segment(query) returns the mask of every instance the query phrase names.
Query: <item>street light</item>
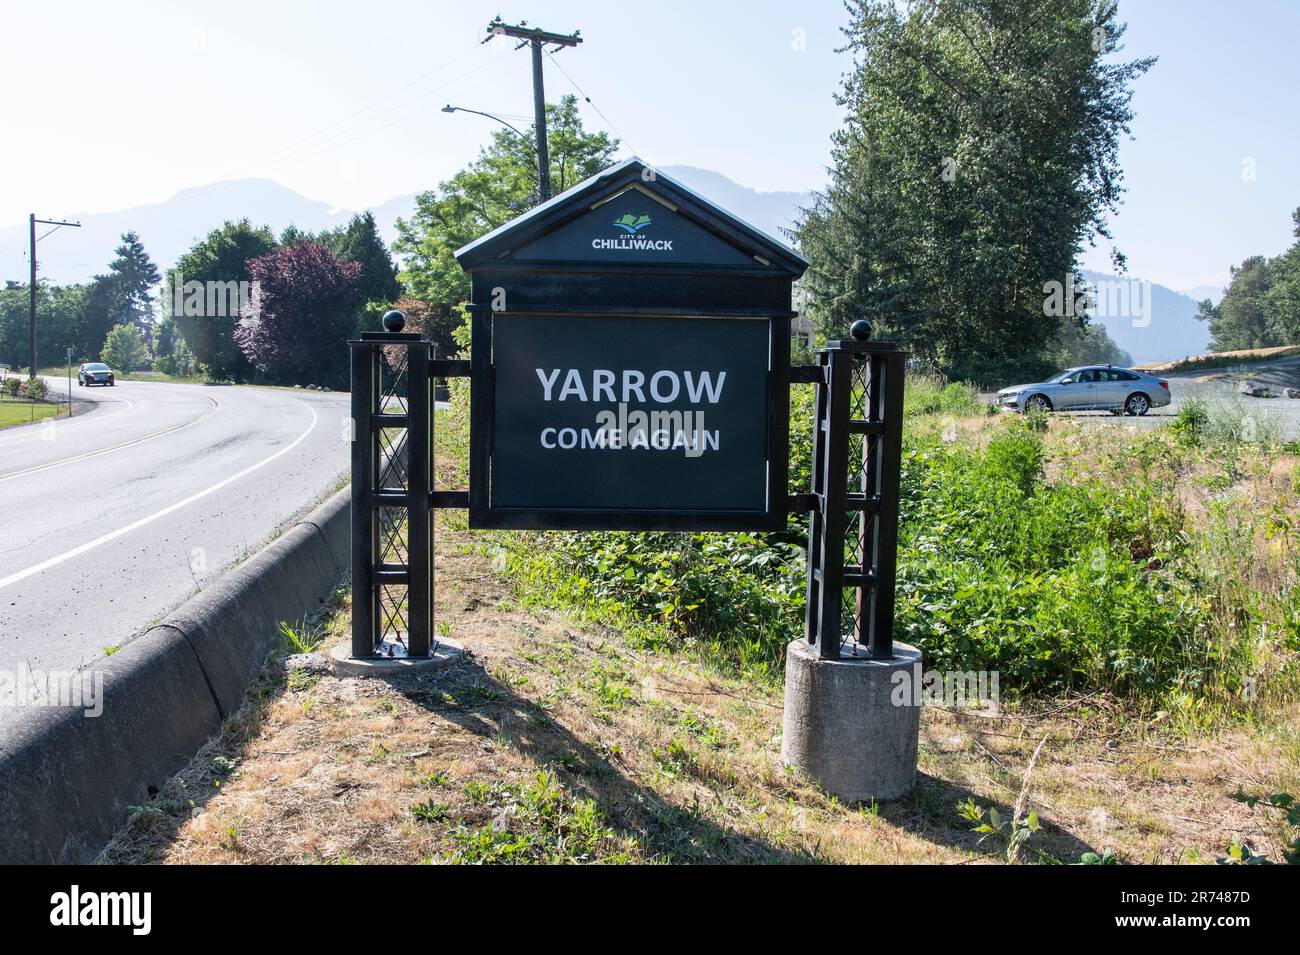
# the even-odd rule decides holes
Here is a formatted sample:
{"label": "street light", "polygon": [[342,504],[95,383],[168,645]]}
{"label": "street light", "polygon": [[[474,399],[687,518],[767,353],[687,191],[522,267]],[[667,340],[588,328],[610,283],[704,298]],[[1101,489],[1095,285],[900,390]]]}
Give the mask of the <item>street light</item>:
{"label": "street light", "polygon": [[501,118],[486,112],[446,104],[441,110],[446,113],[453,113],[458,111],[476,114],[493,120],[503,125],[530,144],[531,144],[527,136],[515,127]]}

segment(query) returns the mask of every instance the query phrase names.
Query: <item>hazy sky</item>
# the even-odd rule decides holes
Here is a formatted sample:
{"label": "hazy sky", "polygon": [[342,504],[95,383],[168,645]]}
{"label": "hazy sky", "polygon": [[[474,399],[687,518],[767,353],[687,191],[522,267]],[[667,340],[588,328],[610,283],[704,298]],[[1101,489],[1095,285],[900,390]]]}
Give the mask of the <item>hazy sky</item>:
{"label": "hazy sky", "polygon": [[[398,0],[304,2],[44,0],[4,6],[0,86],[5,92],[4,148],[0,154],[0,227],[23,224],[29,211],[48,217],[111,211],[166,199],[183,188],[245,176],[268,176],[312,198],[355,209],[432,186],[474,157],[494,125],[482,117],[439,112],[446,102],[496,113],[520,126],[530,121],[529,56],[505,41],[480,44],[486,22],[497,12],[563,33],[580,27],[585,43],[546,61],[548,99],[573,90],[562,66],[598,107],[582,104],[586,123],[620,134],[627,148],[654,162],[712,168],[751,188],[808,190],[824,183],[830,135],[841,117],[832,97],[847,58],[834,52],[844,14],[839,0],[577,2]],[[1130,193],[1113,229],[1133,273],[1176,288],[1226,283],[1228,266],[1253,253],[1275,254],[1290,244],[1290,211],[1300,204],[1300,116],[1294,103],[1300,86],[1300,1],[1128,0],[1120,8],[1130,24],[1126,56],[1158,54],[1162,60],[1137,84],[1135,137],[1121,152]],[[1108,250],[1099,248],[1083,264],[1105,270]]]}

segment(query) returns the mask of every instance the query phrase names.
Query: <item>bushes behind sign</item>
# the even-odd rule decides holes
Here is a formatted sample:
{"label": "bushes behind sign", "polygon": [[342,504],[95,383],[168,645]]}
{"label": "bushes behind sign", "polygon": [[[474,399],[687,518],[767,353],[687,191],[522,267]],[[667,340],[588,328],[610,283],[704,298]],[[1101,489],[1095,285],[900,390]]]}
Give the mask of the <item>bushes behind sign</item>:
{"label": "bushes behind sign", "polygon": [[[1230,581],[1205,577],[1216,544],[1181,510],[1172,463],[1158,461],[1173,443],[1161,435],[1143,437],[1135,447],[1117,445],[1068,478],[1043,476],[1045,460],[1057,470],[1070,455],[1019,420],[970,421],[963,437],[944,436],[952,421],[920,415],[910,418],[905,440],[896,638],[921,646],[935,669],[1000,670],[1003,692],[1104,689],[1137,698],[1241,694],[1257,649],[1248,635],[1262,623],[1278,633],[1280,608],[1298,598],[1293,580],[1288,591],[1230,612],[1244,622],[1228,628],[1221,607]],[[805,520],[793,519],[786,534],[546,534],[544,542],[505,537],[511,566],[532,598],[577,607],[600,619],[634,626],[648,643],[685,647],[756,672],[779,673],[785,644],[803,631]],[[812,389],[797,387],[792,402],[792,487],[808,486]]]}

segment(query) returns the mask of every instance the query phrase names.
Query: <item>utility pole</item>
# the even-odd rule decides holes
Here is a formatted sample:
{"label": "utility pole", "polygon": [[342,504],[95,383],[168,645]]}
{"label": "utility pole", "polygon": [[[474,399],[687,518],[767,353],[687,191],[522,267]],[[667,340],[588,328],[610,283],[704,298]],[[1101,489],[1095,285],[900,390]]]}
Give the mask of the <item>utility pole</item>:
{"label": "utility pole", "polygon": [[36,319],[37,311],[37,242],[36,227],[38,223],[55,226],[45,236],[62,227],[80,227],[80,223],[38,219],[34,213],[30,215],[30,239],[29,330],[30,362],[29,379],[35,379],[37,372]]}
{"label": "utility pole", "polygon": [[488,36],[486,42],[496,36],[508,36],[521,40],[516,50],[528,44],[531,48],[539,193],[540,201],[544,202],[550,198],[549,156],[545,118],[545,103],[542,54],[544,45],[553,44],[558,48],[575,46],[582,42],[579,30],[570,35],[551,33],[536,27],[529,27],[525,20],[516,25],[505,24],[498,16],[488,24],[487,30]]}

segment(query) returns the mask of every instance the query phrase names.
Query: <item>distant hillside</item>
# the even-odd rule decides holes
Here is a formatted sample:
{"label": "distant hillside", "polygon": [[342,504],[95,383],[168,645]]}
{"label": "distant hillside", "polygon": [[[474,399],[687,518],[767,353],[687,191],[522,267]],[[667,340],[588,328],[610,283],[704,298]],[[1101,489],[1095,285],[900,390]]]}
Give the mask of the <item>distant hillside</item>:
{"label": "distant hillside", "polygon": [[720,173],[689,166],[670,165],[660,167],[664,173],[752,225],[787,244],[792,244],[785,231],[796,223],[801,210],[812,202],[812,194],[786,191],[759,192],[740,185]]}
{"label": "distant hillside", "polygon": [[[1208,326],[1195,318],[1198,308],[1197,300],[1152,282],[1150,287],[1150,305],[1140,299],[1146,293],[1138,292],[1126,311],[1117,309],[1114,315],[1099,314],[1096,318],[1120,348],[1130,353],[1136,363],[1164,362],[1208,351],[1210,336]],[[1086,270],[1083,276],[1088,283],[1140,281]]]}
{"label": "distant hillside", "polygon": [[1198,303],[1203,300],[1209,299],[1211,303],[1217,305],[1222,298],[1225,290],[1222,286],[1203,285],[1188,289],[1178,290],[1179,294],[1185,295],[1191,298]]}
{"label": "distant hillside", "polygon": [[[136,230],[153,260],[163,269],[169,269],[196,240],[225,221],[247,217],[256,225],[268,224],[276,233],[291,224],[312,232],[346,223],[352,213],[309,198],[268,179],[241,179],[188,189],[164,202],[105,214],[70,216],[82,224],[81,229],[63,229],[41,245],[40,275],[59,284],[80,282],[106,270],[123,232]],[[0,278],[26,281],[28,232],[26,225],[0,230]]]}
{"label": "distant hillside", "polygon": [[[41,246],[41,277],[62,284],[81,282],[106,270],[123,233],[132,229],[138,233],[151,257],[163,269],[169,269],[196,240],[226,220],[248,219],[257,225],[269,225],[277,234],[291,224],[311,233],[344,224],[355,212],[308,198],[269,179],[251,178],[227,181],[184,190],[165,202],[102,214],[69,217],[82,223],[82,229],[63,229]],[[716,172],[685,166],[666,166],[664,172],[778,239],[789,242],[782,230],[794,223],[799,207],[810,201],[806,194],[791,192],[759,192],[745,188]],[[0,280],[26,281],[28,231],[26,223],[0,230]],[[415,196],[403,194],[372,208],[382,237],[392,244],[397,218],[412,214]]]}

